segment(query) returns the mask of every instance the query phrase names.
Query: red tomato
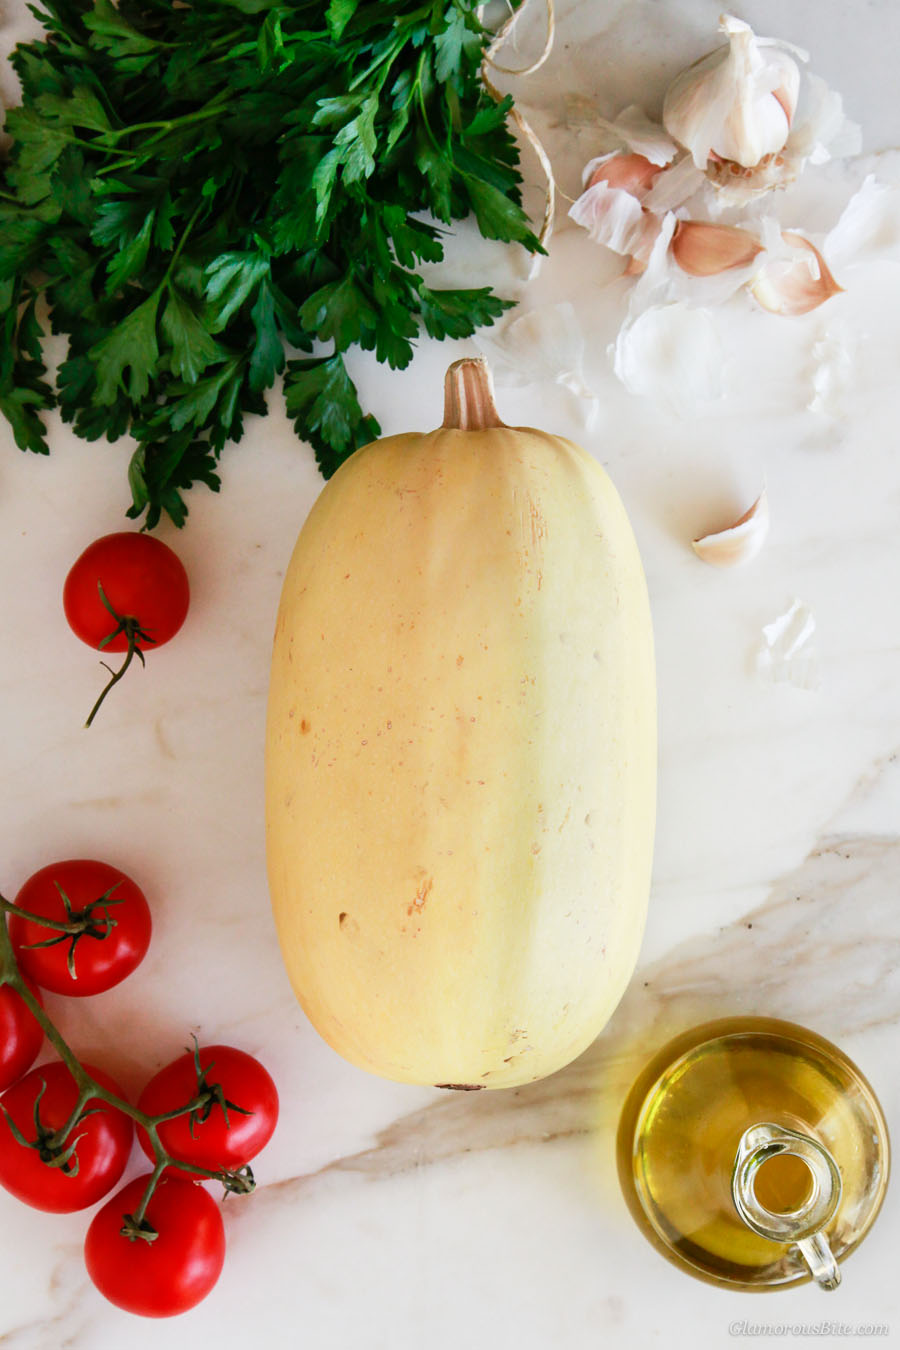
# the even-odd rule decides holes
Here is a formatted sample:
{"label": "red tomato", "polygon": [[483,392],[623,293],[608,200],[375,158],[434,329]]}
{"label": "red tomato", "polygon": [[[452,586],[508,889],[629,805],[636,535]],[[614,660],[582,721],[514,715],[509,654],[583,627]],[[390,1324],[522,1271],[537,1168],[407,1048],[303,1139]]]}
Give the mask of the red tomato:
{"label": "red tomato", "polygon": [[124,1214],[133,1214],[141,1202],[148,1179],[147,1174],[130,1182],[100,1209],[90,1224],[85,1241],[85,1260],[89,1276],[102,1295],[119,1308],[148,1317],[163,1317],[179,1314],[195,1306],[211,1291],[221,1273],[225,1254],[225,1234],[218,1205],[200,1185],[174,1177],[164,1177],[151,1197],[145,1217],[159,1235],[151,1242],[121,1235]]}
{"label": "red tomato", "polygon": [[[37,1135],[33,1111],[43,1083],[46,1087],[38,1104],[40,1126],[50,1132],[64,1126],[78,1100],[78,1088],[63,1061],[53,1061],[34,1069],[3,1094],[0,1116],[0,1184],[16,1198],[37,1209],[65,1214],[94,1205],[119,1181],[127,1162],[133,1139],[132,1119],[98,1099],[91,1099],[86,1108],[94,1113],[85,1116],[70,1134],[67,1145],[76,1139],[77,1173],[67,1173],[42,1161],[39,1150],[19,1144],[10,1127],[8,1116],[27,1140],[32,1141]],[[121,1089],[107,1074],[86,1064],[85,1069],[103,1087],[121,1097]]]}
{"label": "red tomato", "polygon": [[125,630],[110,638],[117,628],[117,620],[102,601],[99,586],[117,617],[135,621],[141,635],[135,634],[135,645],[140,648],[158,646],[170,640],[182,626],[189,607],[189,582],[184,567],[173,551],[158,539],[138,532],[121,532],[104,536],[89,545],[72,566],[64,583],[63,602],[66,618],[74,633],[90,646],[112,652],[128,651],[129,641]]}
{"label": "red tomato", "polygon": [[[141,890],[127,875],[107,863],[76,858],[49,865],[32,875],[20,889],[15,902],[21,909],[62,922],[70,922],[61,890],[68,899],[72,915],[84,921],[85,930],[73,938],[16,914],[10,916],[9,931],[21,970],[40,986],[53,992],[77,996],[93,995],[113,987],[133,971],[147,953],[152,927],[149,907]],[[32,946],[57,937],[63,939],[47,946]],[[108,904],[108,916],[102,905]]]}
{"label": "red tomato", "polygon": [[[250,1055],[228,1046],[217,1045],[201,1048],[199,1053],[204,1079],[211,1089],[219,1084],[225,1104],[213,1094],[201,1110],[175,1118],[158,1126],[160,1141],[172,1157],[213,1171],[238,1169],[255,1157],[270,1139],[278,1119],[278,1096],[274,1082],[263,1066]],[[198,1095],[198,1080],[193,1052],[185,1053],[154,1076],[146,1086],[139,1099],[139,1109],[150,1115],[161,1115],[189,1102]],[[139,1125],[138,1140],[150,1159],[155,1157],[147,1134]],[[242,1114],[236,1107],[252,1114]]]}
{"label": "red tomato", "polygon": [[[26,1072],[37,1056],[43,1041],[43,1030],[18,993],[6,984],[0,987],[0,1092],[15,1082]],[[38,990],[29,982],[29,987],[38,1001],[42,1002]]]}

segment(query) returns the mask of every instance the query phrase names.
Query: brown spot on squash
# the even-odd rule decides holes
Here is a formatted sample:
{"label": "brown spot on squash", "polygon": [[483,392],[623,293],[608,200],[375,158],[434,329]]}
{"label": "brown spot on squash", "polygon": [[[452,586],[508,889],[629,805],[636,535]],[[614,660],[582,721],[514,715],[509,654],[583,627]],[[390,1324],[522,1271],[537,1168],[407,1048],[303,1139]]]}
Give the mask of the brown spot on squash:
{"label": "brown spot on squash", "polygon": [[415,912],[421,912],[424,908],[425,904],[433,886],[433,879],[427,876],[420,884],[412,901],[407,910],[407,915],[410,916]]}
{"label": "brown spot on squash", "polygon": [[310,722],[306,718],[302,718],[300,724],[300,730],[302,734],[308,734],[311,728]]}

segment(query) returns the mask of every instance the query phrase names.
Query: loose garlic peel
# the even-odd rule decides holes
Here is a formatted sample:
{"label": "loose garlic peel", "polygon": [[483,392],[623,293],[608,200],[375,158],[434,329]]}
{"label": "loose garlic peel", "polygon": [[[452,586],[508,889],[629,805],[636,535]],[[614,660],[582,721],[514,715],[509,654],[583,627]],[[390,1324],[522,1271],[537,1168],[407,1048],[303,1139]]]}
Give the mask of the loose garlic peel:
{"label": "loose garlic peel", "polygon": [[691,542],[696,554],[706,563],[721,568],[739,565],[750,561],[761,549],[769,529],[769,505],[765,486],[753,505],[732,525],[720,531],[706,535]]}
{"label": "loose garlic peel", "polygon": [[696,167],[705,170],[711,157],[732,162],[746,169],[754,168],[765,156],[776,154],[785,147],[796,107],[800,81],[799,67],[788,52],[766,39],[757,39],[749,25],[731,15],[722,15],[719,29],[729,38],[729,43],[712,51],[677,76],[666,92],[662,119],[667,132],[692,154]]}

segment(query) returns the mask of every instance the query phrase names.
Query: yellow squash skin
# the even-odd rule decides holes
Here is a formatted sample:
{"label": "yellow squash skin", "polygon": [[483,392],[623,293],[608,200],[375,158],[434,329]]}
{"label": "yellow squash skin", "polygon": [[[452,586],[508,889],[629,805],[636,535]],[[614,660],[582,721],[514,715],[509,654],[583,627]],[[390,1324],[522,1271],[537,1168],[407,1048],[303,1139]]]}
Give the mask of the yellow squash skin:
{"label": "yellow squash skin", "polygon": [[604,471],[577,445],[532,429],[492,427],[394,436],[359,449],[325,486],[300,535],[284,583],[275,636],[267,730],[267,838],[270,893],[285,964],[304,1011],[327,1042],[351,1062],[382,1076],[410,1083],[505,1088],[538,1079],[569,1063],[596,1037],[619,1001],[637,960],[649,888],[655,809],[656,715],[650,610],[638,549],[620,499]]}

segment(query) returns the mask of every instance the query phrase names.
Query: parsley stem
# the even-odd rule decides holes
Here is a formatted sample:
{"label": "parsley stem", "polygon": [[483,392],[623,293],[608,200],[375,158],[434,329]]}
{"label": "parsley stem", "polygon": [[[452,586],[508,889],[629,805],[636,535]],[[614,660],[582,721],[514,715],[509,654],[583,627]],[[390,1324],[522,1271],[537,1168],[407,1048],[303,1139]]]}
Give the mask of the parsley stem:
{"label": "parsley stem", "polygon": [[435,137],[429,121],[422,83],[422,74],[427,53],[423,48],[418,62],[415,79],[410,97],[415,96],[419,105],[422,119],[427,134],[434,148],[439,154],[443,154],[444,150]]}
{"label": "parsley stem", "polygon": [[106,134],[117,137],[140,131],[162,129],[167,132],[181,126],[201,121],[220,114],[222,110],[220,106],[199,110],[195,113],[172,119],[132,124]]}
{"label": "parsley stem", "polygon": [[219,116],[228,97],[228,91],[222,90],[217,94],[203,107],[194,112],[168,119],[150,121],[130,124],[104,133],[92,148],[115,149],[116,153],[135,158],[139,152],[130,152],[113,145],[107,146],[102,143],[108,140],[116,142],[121,138],[136,132],[155,131],[162,134],[149,137],[143,144],[141,153],[145,153],[147,147],[177,128],[207,120]]}
{"label": "parsley stem", "polygon": [[384,53],[362,72],[353,79],[347,87],[350,93],[363,83],[381,66],[387,61],[387,66],[376,85],[374,92],[380,92],[386,79],[394,60],[406,44],[408,40],[406,36],[402,36],[389,46]]}
{"label": "parsley stem", "polygon": [[[98,137],[94,142],[83,140],[74,136],[65,136],[66,143],[97,153],[98,150],[102,152],[110,152],[113,147],[108,147],[103,144],[103,137]],[[136,153],[116,148],[116,153],[126,156],[130,161],[137,157]],[[112,132],[107,134],[117,135],[121,133]]]}
{"label": "parsley stem", "polygon": [[201,202],[196,207],[184,230],[173,254],[161,283],[157,289],[161,291],[163,287],[168,285],[172,274],[183,249],[204,206],[206,202]]}
{"label": "parsley stem", "polygon": [[135,156],[132,152],[122,151],[117,148],[116,153],[128,155],[126,159],[108,164],[96,170],[95,177],[100,177],[110,173],[114,173],[119,171],[124,168],[128,168],[133,162]]}

